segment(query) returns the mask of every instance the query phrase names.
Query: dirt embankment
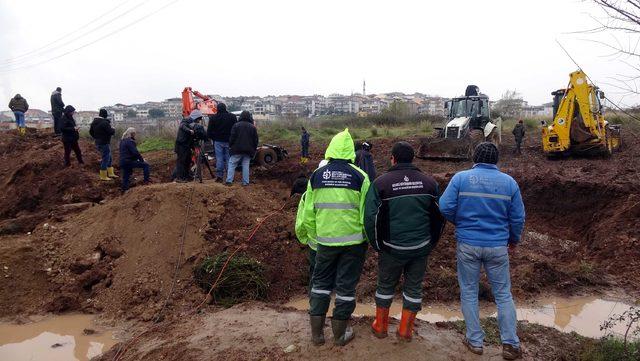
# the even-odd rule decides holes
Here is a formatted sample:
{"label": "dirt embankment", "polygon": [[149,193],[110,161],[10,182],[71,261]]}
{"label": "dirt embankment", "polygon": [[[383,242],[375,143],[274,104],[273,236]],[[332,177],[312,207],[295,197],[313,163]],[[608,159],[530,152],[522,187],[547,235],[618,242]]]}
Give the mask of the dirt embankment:
{"label": "dirt embankment", "polygon": [[[151,320],[164,304],[173,287],[172,295],[167,310],[186,310],[200,302],[204,296],[191,279],[193,268],[205,257],[241,247],[241,253],[245,252],[268,265],[269,299],[277,300],[304,293],[305,251],[297,245],[289,225],[291,217],[276,217],[250,242],[245,241],[258,219],[279,208],[287,200],[273,195],[273,187],[258,185],[249,188],[227,187],[213,182],[205,184],[162,184],[137,188],[102,205],[95,206],[63,222],[38,226],[30,236],[7,240],[7,252],[0,256],[0,263],[10,265],[11,276],[0,282],[14,287],[0,298],[0,315],[5,316],[26,312],[82,310],[88,312],[101,312],[117,318]],[[177,283],[171,284],[177,261],[179,263]],[[295,212],[295,203],[290,201],[287,214]],[[31,290],[36,281],[40,282],[41,289]]]}
{"label": "dirt embankment", "polygon": [[[304,295],[308,279],[305,247],[298,244],[293,230],[297,198],[288,201],[283,211],[266,222],[252,241],[247,241],[250,232],[263,217],[278,209],[287,201],[288,187],[299,174],[311,171],[322,156],[323,148],[317,143],[312,148],[313,161],[301,168],[294,148],[292,157],[272,168],[253,168],[253,186],[228,188],[210,181],[195,185],[163,184],[135,188],[122,197],[117,192],[117,185],[104,185],[95,180],[93,167],[59,169],[60,145],[51,136],[35,135],[23,139],[3,135],[0,139],[4,167],[19,175],[9,177],[30,185],[37,203],[28,214],[38,214],[37,225],[32,235],[3,237],[0,263],[9,267],[1,281],[0,315],[75,310],[105,313],[110,316],[148,320],[161,308],[169,292],[177,260],[187,205],[191,202],[178,278],[167,314],[192,307],[205,295],[193,284],[191,271],[202,258],[241,247],[240,252],[256,259],[266,265],[270,302]],[[549,161],[534,147],[527,148],[524,156],[512,156],[508,145],[503,148],[500,166],[520,183],[528,214],[525,235],[517,253],[512,256],[513,291],[517,298],[527,298],[543,292],[580,293],[622,288],[635,296],[640,278],[638,231],[640,178],[637,174],[639,150],[630,147],[608,159],[572,159]],[[453,227],[449,226],[441,242],[430,258],[424,293],[425,302],[454,300],[458,298]],[[452,163],[418,160],[418,166],[434,174],[443,187],[454,172],[470,167],[470,162]],[[376,253],[370,251],[358,291],[361,297],[371,300],[376,281]],[[43,147],[50,147],[48,162],[40,165],[50,169],[51,178],[9,159],[23,155],[25,162]],[[58,215],[53,211],[73,198],[76,203],[96,194],[107,201],[84,210],[77,209]],[[389,139],[374,143],[375,160],[379,172],[383,172],[388,163],[389,150],[395,140]],[[0,211],[15,217],[21,212],[10,213],[24,204],[6,192]],[[147,159],[157,168],[170,167],[169,155],[157,153]],[[492,299],[488,284],[484,279],[480,297]],[[18,182],[9,182],[12,192],[18,192]],[[61,185],[52,191],[52,182]],[[87,149],[87,161],[91,156],[91,149]],[[160,158],[160,167],[154,164]]]}
{"label": "dirt embankment", "polygon": [[[142,338],[127,359],[179,355],[184,359],[228,359],[229,355],[242,359],[302,359],[315,355],[321,359],[375,357],[378,351],[366,337],[342,352],[327,346],[318,353],[302,342],[308,338],[305,314],[286,312],[268,307],[234,308],[221,312],[209,305],[204,315],[180,319],[204,298],[204,292],[193,283],[192,269],[205,257],[240,248],[240,253],[255,258],[266,266],[269,285],[267,300],[272,304],[307,293],[307,249],[297,243],[293,228],[298,197],[288,201],[289,187],[298,174],[310,172],[322,157],[324,145],[312,145],[312,162],[300,167],[294,146],[290,147],[291,158],[270,168],[253,168],[251,187],[226,187],[208,180],[203,184],[159,184],[136,188],[120,196],[117,183],[105,184],[97,181],[98,156],[91,143],[81,142],[88,166],[62,169],[62,144],[52,136],[35,133],[23,138],[0,133],[0,182],[5,185],[5,193],[0,198],[0,221],[9,235],[0,236],[0,316],[79,310],[103,314],[110,318],[149,321],[163,308],[163,316],[178,323],[167,323],[163,334],[153,332]],[[640,255],[638,221],[640,217],[640,148],[629,146],[609,159],[569,159],[549,161],[534,147],[527,148],[524,156],[513,156],[508,143],[503,148],[500,167],[519,181],[527,210],[526,232],[517,253],[512,256],[512,281],[515,298],[522,299],[549,292],[571,294],[623,289],[631,296],[637,296],[640,279]],[[442,241],[430,257],[424,292],[425,302],[457,300],[454,227],[448,226]],[[428,352],[436,359],[465,359],[458,337],[421,323],[418,333],[428,341],[404,350],[390,340],[381,347],[386,355],[409,357]],[[455,172],[470,167],[470,162],[451,163],[417,160],[417,164],[426,172],[433,173],[443,188]],[[376,254],[370,251],[358,290],[360,299],[372,300],[376,279]],[[157,152],[147,155],[158,181],[167,180],[174,161],[170,152]],[[374,143],[375,161],[380,174],[386,169],[393,138]],[[256,223],[284,205],[283,211],[265,223],[253,239],[246,240]],[[275,334],[259,326],[266,320],[277,323]],[[489,285],[484,279],[480,297],[491,300]],[[366,320],[355,326],[361,335],[368,335]],[[288,355],[283,349],[295,343],[298,351]],[[177,277],[172,283],[177,264]],[[443,343],[456,346],[439,347]]]}
{"label": "dirt embankment", "polygon": [[99,168],[96,152],[90,143],[84,141],[80,144],[87,164],[81,168],[74,159],[71,167],[63,168],[63,148],[60,139],[48,134],[29,132],[25,138],[9,133],[1,134],[0,139],[0,182],[4,191],[0,197],[0,234],[12,234],[29,232],[37,225],[48,218],[60,219],[80,203],[97,203],[114,192],[115,188],[98,184],[96,173]]}

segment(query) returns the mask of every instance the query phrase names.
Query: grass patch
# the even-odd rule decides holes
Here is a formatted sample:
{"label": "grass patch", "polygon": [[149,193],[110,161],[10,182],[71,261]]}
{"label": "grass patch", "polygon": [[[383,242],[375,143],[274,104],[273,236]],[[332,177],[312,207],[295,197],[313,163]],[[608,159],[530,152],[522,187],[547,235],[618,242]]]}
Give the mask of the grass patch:
{"label": "grass patch", "polygon": [[[480,323],[485,333],[484,342],[493,345],[501,345],[500,334],[496,318],[491,317],[489,318],[484,318],[480,319]],[[453,328],[459,333],[464,335],[466,332],[466,328],[464,320],[453,321]]]}
{"label": "grass patch", "polygon": [[391,120],[380,117],[371,117],[337,116],[331,117],[325,116],[311,119],[306,118],[286,119],[260,123],[258,127],[261,143],[276,143],[286,141],[299,141],[301,134],[301,127],[305,127],[311,135],[311,141],[326,142],[342,130],[348,127],[353,138],[358,141],[394,137],[426,136],[432,133],[434,126],[439,126],[445,121],[441,118],[429,117],[414,117]]}
{"label": "grass patch", "polygon": [[141,153],[153,151],[164,150],[169,150],[174,149],[174,144],[175,144],[174,140],[170,139],[153,137],[145,138],[139,146],[138,144],[138,149]]}
{"label": "grass patch", "polygon": [[[263,264],[256,260],[246,256],[237,254],[230,260],[216,287],[212,293],[213,299],[216,304],[220,304],[224,306],[230,306],[241,302],[255,300],[265,300],[267,295],[269,284],[266,278],[266,269]],[[215,257],[207,257],[194,271],[194,276],[197,283],[205,292],[209,291],[216,280],[228,259],[229,254],[225,252],[220,254]]]}
{"label": "grass patch", "polygon": [[640,360],[640,341],[638,341],[627,343],[626,348],[624,341],[617,338],[610,337],[602,339],[598,342],[585,349],[581,355],[579,360],[590,361],[633,361]]}

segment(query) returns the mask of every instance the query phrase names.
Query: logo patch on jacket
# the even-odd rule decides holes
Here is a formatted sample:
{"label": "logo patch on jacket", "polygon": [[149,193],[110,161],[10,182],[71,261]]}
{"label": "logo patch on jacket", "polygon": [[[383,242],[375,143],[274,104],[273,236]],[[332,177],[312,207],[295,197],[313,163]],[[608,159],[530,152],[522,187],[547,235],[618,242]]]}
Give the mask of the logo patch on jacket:
{"label": "logo patch on jacket", "polygon": [[393,191],[405,190],[418,189],[423,189],[424,185],[422,180],[414,181],[410,181],[409,176],[405,175],[402,182],[394,183],[393,182],[391,186]]}
{"label": "logo patch on jacket", "polygon": [[359,191],[362,186],[363,180],[363,176],[361,175],[349,165],[345,163],[346,164],[330,164],[322,168],[315,172],[311,179],[311,185],[313,189],[322,188],[347,188]]}
{"label": "logo patch on jacket", "polygon": [[322,179],[322,184],[326,187],[349,187],[352,183],[353,175],[348,173],[343,172],[338,170],[331,171],[327,169],[323,173]]}

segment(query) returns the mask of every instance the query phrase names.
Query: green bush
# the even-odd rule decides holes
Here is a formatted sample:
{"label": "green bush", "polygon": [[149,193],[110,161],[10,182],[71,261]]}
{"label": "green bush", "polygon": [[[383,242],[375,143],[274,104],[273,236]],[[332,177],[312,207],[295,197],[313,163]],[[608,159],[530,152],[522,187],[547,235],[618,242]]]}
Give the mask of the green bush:
{"label": "green bush", "polygon": [[527,130],[536,130],[540,128],[540,119],[532,119],[528,118],[523,120],[524,125]]}
{"label": "green bush", "polygon": [[[212,294],[214,302],[227,306],[246,301],[255,300],[266,300],[269,283],[266,277],[266,269],[263,264],[256,260],[244,255],[237,254],[230,259]],[[212,286],[220,274],[222,269],[229,258],[229,254],[225,252],[213,257],[207,257],[194,271],[194,277],[196,282],[205,292],[209,292]]]}
{"label": "green bush", "polygon": [[174,140],[170,139],[152,137],[144,139],[140,145],[138,145],[138,149],[141,153],[153,151],[164,150],[168,150],[173,149],[175,144]]}

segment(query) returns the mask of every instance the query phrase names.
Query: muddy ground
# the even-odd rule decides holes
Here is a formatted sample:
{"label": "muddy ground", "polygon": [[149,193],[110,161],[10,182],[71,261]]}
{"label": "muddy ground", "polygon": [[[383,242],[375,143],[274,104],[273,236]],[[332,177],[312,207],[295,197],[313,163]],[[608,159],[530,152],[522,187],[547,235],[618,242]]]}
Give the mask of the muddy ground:
{"label": "muddy ground", "polygon": [[[355,340],[343,348],[333,346],[331,340],[330,321],[325,324],[325,336],[328,342],[324,346],[314,347],[309,343],[310,333],[307,313],[256,303],[247,303],[214,313],[207,313],[183,319],[175,323],[156,327],[136,338],[131,342],[118,345],[98,359],[102,361],[115,360],[256,360],[446,360],[493,360],[502,359],[495,319],[487,321],[484,326],[489,336],[482,356],[471,355],[462,343],[462,337],[459,325],[452,323],[440,323],[432,324],[417,320],[414,339],[409,343],[398,341],[394,334],[397,327],[397,320],[391,321],[389,338],[381,339],[374,337],[370,330],[371,317],[360,318],[354,321]],[[571,360],[580,355],[585,343],[578,337],[536,325],[520,324],[520,335],[526,350],[524,360]]]}
{"label": "muddy ground", "polygon": [[[0,184],[5,185],[0,200],[0,317],[11,319],[20,315],[72,311],[99,313],[109,319],[138,321],[142,330],[162,319],[171,329],[181,329],[172,320],[190,323],[194,329],[197,322],[214,322],[234,311],[219,312],[220,306],[204,305],[204,314],[193,319],[184,319],[206,296],[193,282],[193,268],[204,258],[240,248],[238,253],[255,258],[266,267],[269,285],[266,302],[273,305],[305,295],[308,278],[306,249],[297,242],[293,229],[297,200],[288,198],[290,185],[299,174],[311,171],[322,156],[324,144],[312,144],[312,161],[302,168],[298,163],[297,144],[286,144],[292,157],[270,168],[253,168],[251,187],[225,187],[206,178],[203,184],[167,184],[174,161],[171,152],[153,152],[144,155],[152,165],[153,186],[140,186],[138,181],[127,195],[120,195],[117,182],[107,184],[97,181],[98,153],[89,141],[80,141],[87,165],[62,168],[62,145],[54,136],[32,132],[24,139],[11,134],[0,134]],[[640,296],[640,231],[636,225],[640,216],[640,151],[628,134],[625,148],[610,159],[575,159],[547,160],[535,144],[529,144],[522,156],[514,156],[506,137],[499,166],[519,182],[527,210],[527,224],[522,243],[512,258],[513,293],[518,301],[527,301],[541,294],[556,293],[564,295],[616,293],[632,300]],[[458,298],[453,227],[448,226],[441,242],[430,258],[424,289],[425,303],[454,301]],[[158,341],[164,348],[153,351],[154,337],[140,340],[149,344],[133,352],[157,352],[168,357],[171,350],[198,355],[179,359],[207,359],[221,353],[222,347],[199,354],[215,337],[199,339],[196,334],[178,344],[168,339]],[[238,334],[260,339],[254,351],[237,351],[238,359],[284,358],[281,346],[293,340],[289,335],[274,343],[260,333],[255,334],[246,329]],[[443,188],[455,172],[472,166],[470,162],[415,161],[426,172],[433,173]],[[370,251],[358,291],[360,300],[371,301],[375,289],[376,253]],[[385,170],[394,139],[376,140],[373,150],[379,173]],[[259,307],[260,311],[277,313],[272,317],[299,317],[299,332],[303,332],[304,315]],[[251,241],[246,240],[254,226],[272,211],[278,214],[268,220]],[[490,291],[484,279],[480,298],[491,300]],[[327,348],[327,356],[350,358],[348,354]],[[304,358],[308,349],[300,343],[301,352],[285,358]],[[392,344],[387,352],[397,352]]]}

